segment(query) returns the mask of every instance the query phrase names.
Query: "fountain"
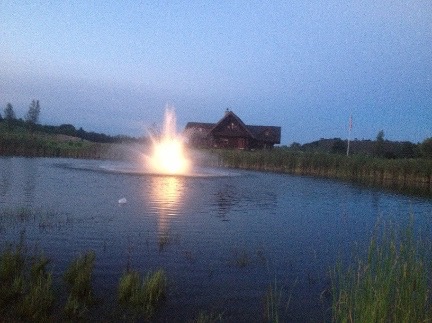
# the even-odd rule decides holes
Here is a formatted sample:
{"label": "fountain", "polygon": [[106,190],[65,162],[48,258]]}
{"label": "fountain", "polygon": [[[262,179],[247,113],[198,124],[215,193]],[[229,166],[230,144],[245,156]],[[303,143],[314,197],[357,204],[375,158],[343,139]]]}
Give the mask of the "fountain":
{"label": "fountain", "polygon": [[[116,155],[122,156],[122,160],[108,160],[101,162],[82,161],[78,164],[64,163],[59,164],[60,167],[114,173],[145,176],[151,176],[155,175],[159,176],[194,177],[221,177],[239,175],[229,170],[223,170],[216,168],[207,166],[212,157],[201,152],[194,152],[194,159],[189,155],[185,146],[185,139],[184,135],[176,132],[176,116],[173,107],[166,107],[165,112],[163,126],[161,131],[149,131],[150,145],[136,144],[127,144],[113,148],[117,151]],[[121,198],[118,204],[125,204]]]}
{"label": "fountain", "polygon": [[147,158],[150,171],[154,173],[166,175],[185,175],[190,173],[191,167],[191,163],[190,159],[186,157],[184,150],[184,141],[182,136],[176,133],[176,117],[173,108],[166,108],[162,134],[159,135],[151,134],[152,148],[151,155]]}

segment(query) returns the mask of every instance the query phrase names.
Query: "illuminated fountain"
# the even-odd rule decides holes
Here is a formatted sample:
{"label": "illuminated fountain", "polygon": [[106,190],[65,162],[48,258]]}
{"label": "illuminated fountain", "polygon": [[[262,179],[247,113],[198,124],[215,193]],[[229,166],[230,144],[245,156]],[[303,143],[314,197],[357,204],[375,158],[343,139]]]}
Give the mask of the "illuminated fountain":
{"label": "illuminated fountain", "polygon": [[[106,160],[100,166],[89,165],[86,163],[77,166],[63,165],[61,167],[70,167],[76,169],[83,169],[115,173],[146,176],[161,175],[165,176],[200,177],[221,177],[239,175],[231,171],[220,169],[204,165],[209,161],[214,162],[213,157],[204,153],[193,151],[192,155],[187,153],[185,146],[185,135],[176,132],[176,117],[173,108],[167,107],[165,111],[163,126],[161,131],[149,131],[150,145],[134,144],[118,146],[114,149],[117,156],[121,156],[124,160],[120,161]],[[118,204],[125,204],[124,200],[120,199]]]}
{"label": "illuminated fountain", "polygon": [[149,157],[147,158],[149,170],[154,173],[168,175],[185,175],[190,173],[191,167],[191,163],[185,154],[182,136],[176,133],[176,117],[173,109],[167,108],[165,112],[164,124],[162,133],[159,135],[151,135],[152,145],[152,151]]}

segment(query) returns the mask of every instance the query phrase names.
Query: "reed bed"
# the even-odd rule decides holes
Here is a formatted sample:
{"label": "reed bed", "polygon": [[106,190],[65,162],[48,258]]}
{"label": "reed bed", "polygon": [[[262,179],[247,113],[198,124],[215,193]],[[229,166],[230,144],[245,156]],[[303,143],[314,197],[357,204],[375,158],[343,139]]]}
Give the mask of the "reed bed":
{"label": "reed bed", "polygon": [[26,270],[26,260],[22,248],[19,247],[14,250],[8,249],[0,255],[0,316],[4,319],[17,319],[25,321],[44,321],[49,318],[54,302],[54,293],[52,285],[52,275],[46,269],[48,261],[44,256],[34,257],[31,262],[30,271]]}
{"label": "reed bed", "polygon": [[393,226],[379,226],[371,238],[367,255],[363,257],[358,257],[354,263],[346,268],[340,263],[335,268],[332,272],[332,293],[333,297],[332,312],[334,322],[430,322],[432,318],[432,306],[430,296],[430,281],[431,267],[428,258],[430,254],[430,245],[419,239],[414,239],[413,226],[412,222],[407,228],[399,231]]}
{"label": "reed bed", "polygon": [[82,318],[89,309],[89,308],[94,302],[94,297],[92,287],[92,275],[95,259],[95,252],[90,251],[85,254],[80,256],[72,262],[64,275],[64,279],[69,288],[69,295],[64,310],[67,317],[74,318]]}
{"label": "reed bed", "polygon": [[118,300],[121,305],[134,312],[138,315],[143,314],[147,319],[151,319],[165,298],[166,297],[167,281],[166,275],[164,270],[160,269],[155,272],[147,274],[144,280],[142,280],[137,271],[128,271],[120,278],[118,290]]}
{"label": "reed bed", "polygon": [[249,151],[233,150],[218,150],[212,151],[219,156],[218,164],[221,166],[246,169],[279,172],[298,175],[307,175],[339,179],[407,191],[432,196],[432,159],[390,159],[376,158],[360,155],[349,156],[326,153],[299,152],[276,148],[272,150]]}

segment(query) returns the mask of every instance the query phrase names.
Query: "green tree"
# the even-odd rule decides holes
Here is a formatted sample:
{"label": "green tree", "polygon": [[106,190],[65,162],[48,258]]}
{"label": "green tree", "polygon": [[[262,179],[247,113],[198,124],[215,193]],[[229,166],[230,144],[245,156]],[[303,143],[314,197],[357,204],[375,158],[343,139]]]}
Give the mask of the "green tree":
{"label": "green tree", "polygon": [[432,158],[432,137],[425,139],[420,145],[420,150],[422,157],[431,158]]}
{"label": "green tree", "polygon": [[7,127],[10,131],[13,127],[16,117],[13,107],[11,103],[7,103],[6,107],[4,110],[4,118],[6,122],[7,126]]}
{"label": "green tree", "polygon": [[347,151],[347,143],[341,139],[339,138],[335,138],[333,143],[331,147],[331,151],[332,153],[343,154]]}
{"label": "green tree", "polygon": [[377,135],[374,147],[374,156],[380,157],[384,156],[385,149],[384,148],[384,131],[382,130],[380,130]]}
{"label": "green tree", "polygon": [[290,146],[290,149],[298,151],[299,150],[301,150],[301,144],[297,142],[293,142]]}
{"label": "green tree", "polygon": [[35,127],[39,120],[40,110],[39,100],[32,100],[32,103],[30,104],[29,109],[26,115],[25,120],[27,123],[29,127],[30,131],[34,131]]}

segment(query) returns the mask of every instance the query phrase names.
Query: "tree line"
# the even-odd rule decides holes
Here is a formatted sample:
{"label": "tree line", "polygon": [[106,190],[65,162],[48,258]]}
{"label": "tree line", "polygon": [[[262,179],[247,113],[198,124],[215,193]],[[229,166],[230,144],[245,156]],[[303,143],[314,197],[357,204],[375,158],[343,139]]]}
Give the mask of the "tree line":
{"label": "tree line", "polygon": [[3,116],[0,112],[0,125],[2,122],[5,126],[6,131],[11,132],[22,130],[27,130],[31,133],[40,132],[48,134],[58,134],[65,135],[99,143],[104,143],[133,142],[142,141],[142,138],[136,138],[122,135],[112,136],[103,133],[99,133],[91,131],[85,131],[81,126],[78,130],[73,124],[62,124],[58,126],[52,125],[43,125],[39,123],[39,120],[41,109],[39,100],[34,99],[30,104],[28,110],[23,119],[17,117],[12,104],[11,103],[7,103],[3,111]]}
{"label": "tree line", "polygon": [[[385,135],[383,130],[380,130],[377,135],[375,140],[361,140],[355,139],[350,142],[350,155],[361,155],[380,158],[389,159],[427,158],[432,158],[432,138],[427,138],[423,141],[419,143],[413,143],[409,141],[391,141],[385,139]],[[292,151],[315,152],[325,153],[338,154],[342,155],[347,153],[347,140],[343,140],[340,138],[334,138],[328,139],[323,138],[309,143],[301,144],[294,142],[288,147],[286,146],[282,148]]]}

